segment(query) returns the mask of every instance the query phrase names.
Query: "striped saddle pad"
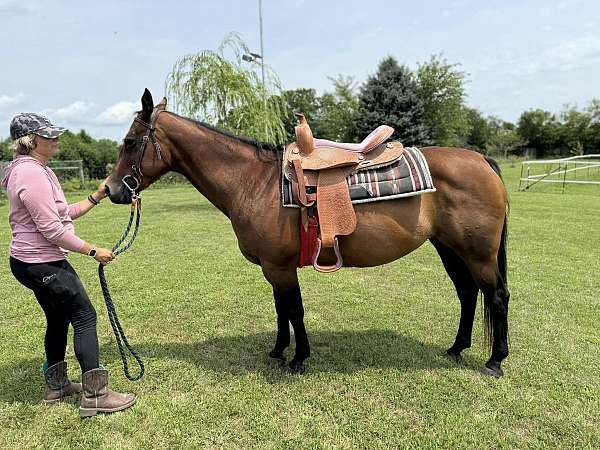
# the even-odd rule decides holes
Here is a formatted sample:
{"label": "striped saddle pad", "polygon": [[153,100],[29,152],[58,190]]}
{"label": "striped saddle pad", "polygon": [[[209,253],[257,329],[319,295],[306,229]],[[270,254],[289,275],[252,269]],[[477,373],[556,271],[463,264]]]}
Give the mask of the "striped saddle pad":
{"label": "striped saddle pad", "polygon": [[[351,201],[355,204],[394,199],[417,195],[427,192],[435,192],[435,190],[428,165],[421,151],[415,147],[407,147],[400,158],[389,165],[375,169],[368,169],[356,172],[347,177]],[[282,203],[284,207],[299,207],[297,199],[292,190],[291,185],[282,172],[281,181]]]}

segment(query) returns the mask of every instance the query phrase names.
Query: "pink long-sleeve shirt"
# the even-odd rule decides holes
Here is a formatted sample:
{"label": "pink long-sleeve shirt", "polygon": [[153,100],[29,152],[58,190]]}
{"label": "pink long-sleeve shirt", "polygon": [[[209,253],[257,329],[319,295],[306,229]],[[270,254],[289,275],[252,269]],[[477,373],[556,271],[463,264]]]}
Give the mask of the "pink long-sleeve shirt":
{"label": "pink long-sleeve shirt", "polygon": [[52,170],[32,157],[20,155],[16,157],[6,169],[2,185],[7,191],[10,206],[9,213],[9,221],[12,231],[12,238],[9,251],[10,256],[22,261],[32,263],[41,263],[65,259],[70,251],[78,251],[84,246],[84,241],[75,235],[72,221],[82,214],[78,204],[68,205],[57,178]]}

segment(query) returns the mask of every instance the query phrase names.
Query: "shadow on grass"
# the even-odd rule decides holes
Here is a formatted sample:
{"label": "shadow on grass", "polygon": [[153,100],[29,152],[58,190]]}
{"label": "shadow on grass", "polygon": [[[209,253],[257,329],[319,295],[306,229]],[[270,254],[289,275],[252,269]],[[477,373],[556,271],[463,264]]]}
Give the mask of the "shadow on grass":
{"label": "shadow on grass", "polygon": [[215,207],[211,204],[207,202],[191,202],[185,203],[177,202],[171,203],[165,202],[160,204],[158,208],[156,204],[154,204],[146,208],[151,210],[155,213],[175,212],[177,213],[186,212],[190,212],[194,213],[202,211],[218,212]]}
{"label": "shadow on grass", "polygon": [[[391,369],[403,372],[426,370],[435,371],[453,369],[458,365],[444,357],[444,348],[423,343],[412,338],[389,330],[366,330],[362,331],[315,331],[309,334],[312,355],[307,361],[307,371],[303,377],[324,373],[350,374],[368,369]],[[174,360],[185,361],[205,370],[233,375],[256,373],[272,384],[293,382],[296,378],[270,360],[267,355],[274,341],[274,334],[265,332],[248,335],[226,336],[195,342],[153,343],[133,342],[134,347],[147,362],[148,376],[152,374],[152,360]],[[18,402],[39,404],[43,387],[41,370],[42,358],[21,360],[0,367],[0,402]],[[102,346],[101,360],[120,371],[121,361],[115,344]],[[458,367],[477,372],[483,363],[472,358],[467,351]],[[288,360],[293,356],[293,347],[287,350]],[[132,373],[136,373],[137,367],[133,361]],[[75,374],[77,370],[71,367],[70,373]]]}

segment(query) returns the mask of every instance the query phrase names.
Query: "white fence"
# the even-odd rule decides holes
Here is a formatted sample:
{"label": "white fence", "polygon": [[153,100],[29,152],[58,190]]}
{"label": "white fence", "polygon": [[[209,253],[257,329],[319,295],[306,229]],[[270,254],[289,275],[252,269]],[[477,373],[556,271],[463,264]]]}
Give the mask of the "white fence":
{"label": "white fence", "polygon": [[10,163],[7,161],[0,161],[0,179],[1,181],[4,177],[5,170],[6,166]]}
{"label": "white fence", "polygon": [[[82,160],[57,160],[49,162],[48,166],[60,177],[62,172],[68,172],[74,175],[68,178],[79,178],[83,184],[84,180],[84,174]],[[0,181],[4,176],[4,172],[6,167],[10,162],[8,161],[0,161]]]}
{"label": "white fence", "polygon": [[74,178],[79,177],[82,183],[84,182],[84,176],[83,165],[82,160],[53,160],[48,163],[48,166],[60,177],[61,172],[67,172],[70,174],[74,174],[73,176],[69,176],[69,178]]}
{"label": "white fence", "polygon": [[577,184],[600,185],[600,154],[589,154],[565,158],[549,160],[534,160],[522,162],[519,184],[519,191],[524,191],[529,189],[539,183],[561,183],[563,192],[567,184]]}

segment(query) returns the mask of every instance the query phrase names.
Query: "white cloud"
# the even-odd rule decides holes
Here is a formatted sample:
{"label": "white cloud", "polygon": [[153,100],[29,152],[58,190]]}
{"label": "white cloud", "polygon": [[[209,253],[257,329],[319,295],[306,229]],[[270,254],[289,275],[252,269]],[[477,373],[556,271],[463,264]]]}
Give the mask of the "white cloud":
{"label": "white cloud", "polygon": [[24,5],[23,2],[15,1],[0,1],[0,18],[4,20],[9,20],[18,17],[26,16],[34,11],[34,5]]}
{"label": "white cloud", "polygon": [[14,96],[4,95],[0,95],[0,110],[8,107],[15,106],[21,103],[25,96],[21,93],[18,94]]}
{"label": "white cloud", "polygon": [[544,54],[545,66],[549,67],[555,67],[561,70],[572,70],[588,66],[597,62],[600,60],[600,39],[593,37],[581,37],[565,42],[553,48],[548,49]]}
{"label": "white cloud", "polygon": [[553,47],[548,48],[540,52],[536,55],[530,55],[530,57],[520,57],[516,60],[508,63],[504,62],[510,68],[508,72],[518,76],[520,75],[528,77],[539,77],[541,72],[557,71],[566,72],[572,71],[596,65],[600,62],[600,39],[593,37],[582,37],[569,40]]}
{"label": "white cloud", "polygon": [[595,65],[600,62],[600,38],[588,36],[568,40],[554,46],[526,55],[519,55],[509,51],[482,58],[479,62],[473,65],[472,70],[476,72],[484,72],[491,71],[517,77],[539,77],[541,72],[552,71],[567,72]]}
{"label": "white cloud", "polygon": [[138,110],[140,105],[139,102],[135,102],[121,101],[107,108],[101,113],[97,117],[96,121],[101,124],[106,125],[120,125],[129,123],[132,119],[133,113]]}
{"label": "white cloud", "polygon": [[548,2],[538,10],[541,16],[547,18],[552,16],[561,15],[565,14],[567,9],[573,10],[582,3],[582,0],[562,0],[561,2],[555,3]]}
{"label": "white cloud", "polygon": [[561,10],[576,6],[581,3],[581,0],[563,0],[558,3],[557,8],[557,9]]}
{"label": "white cloud", "polygon": [[500,21],[504,20],[505,18],[503,14],[499,9],[491,8],[485,8],[477,12],[477,16],[478,16],[489,21],[489,20]]}
{"label": "white cloud", "polygon": [[86,113],[87,113],[94,107],[94,103],[88,103],[78,100],[64,107],[48,112],[49,116],[50,114],[54,120],[67,121],[73,123],[83,123],[88,122],[88,117],[86,117]]}

